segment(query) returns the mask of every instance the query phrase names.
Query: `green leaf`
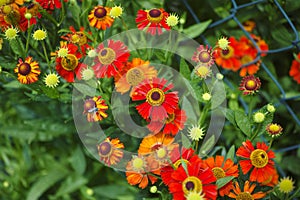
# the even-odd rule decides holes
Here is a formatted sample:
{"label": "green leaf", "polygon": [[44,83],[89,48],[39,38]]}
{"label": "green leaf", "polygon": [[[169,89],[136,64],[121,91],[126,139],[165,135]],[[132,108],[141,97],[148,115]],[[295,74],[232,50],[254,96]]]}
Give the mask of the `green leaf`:
{"label": "green leaf", "polygon": [[80,92],[83,94],[90,96],[95,96],[96,92],[96,89],[92,87],[87,85],[87,84],[78,83],[74,83],[74,87]]}
{"label": "green leaf", "polygon": [[83,174],[86,168],[86,161],[83,153],[80,147],[78,146],[74,152],[71,158],[70,159],[71,164],[75,171],[79,174]]}
{"label": "green leaf", "polygon": [[45,176],[39,178],[30,189],[27,196],[26,200],[38,200],[41,195],[56,183],[61,180],[67,176],[68,172],[67,170],[60,166],[59,167],[55,167],[50,170]]}
{"label": "green leaf", "polygon": [[215,135],[212,135],[212,136],[208,138],[208,139],[204,141],[202,145],[200,150],[200,154],[206,155],[211,149],[215,144]]}
{"label": "green leaf", "polygon": [[209,20],[202,22],[191,26],[183,30],[183,34],[184,32],[188,37],[192,38],[196,38],[197,37],[204,32],[209,25],[212,21],[213,20]]}
{"label": "green leaf", "polygon": [[77,175],[69,176],[66,180],[61,186],[57,192],[55,196],[57,198],[66,194],[68,194],[74,192],[74,191],[79,189],[85,185],[88,181],[87,179],[83,177],[76,174]]}
{"label": "green leaf", "polygon": [[243,112],[238,110],[234,112],[235,120],[236,123],[239,128],[246,136],[250,137],[251,135],[251,127],[250,122],[247,115]]}
{"label": "green leaf", "polygon": [[57,89],[53,88],[50,88],[46,86],[41,86],[41,88],[46,95],[50,98],[51,98],[55,99],[59,97],[59,91],[58,93]]}
{"label": "green leaf", "polygon": [[238,126],[236,124],[234,112],[235,111],[228,109],[223,110],[225,111],[225,116],[228,121],[235,126]]}
{"label": "green leaf", "polygon": [[224,87],[223,82],[217,81],[213,87],[211,92],[212,96],[211,103],[212,104],[211,107],[212,110],[217,108],[218,110],[220,106],[220,105],[224,103],[226,99],[226,92]]}
{"label": "green leaf", "polygon": [[223,178],[221,178],[216,181],[217,189],[220,189],[221,188],[235,178],[234,176],[227,176]]}
{"label": "green leaf", "polygon": [[4,87],[9,88],[16,88],[14,89],[19,88],[23,86],[19,81],[15,80],[12,81],[8,83],[3,85]]}
{"label": "green leaf", "polygon": [[228,151],[226,157],[226,159],[232,159],[230,160],[234,161],[235,155],[235,147],[233,144],[230,149]]}
{"label": "green leaf", "polygon": [[180,72],[183,76],[184,77],[188,80],[191,80],[191,69],[190,71],[189,66],[184,59],[185,58],[181,58],[180,63]]}
{"label": "green leaf", "polygon": [[19,39],[11,39],[13,40],[9,40],[9,43],[12,50],[16,55],[21,56],[23,55],[24,49],[24,45],[17,40]]}

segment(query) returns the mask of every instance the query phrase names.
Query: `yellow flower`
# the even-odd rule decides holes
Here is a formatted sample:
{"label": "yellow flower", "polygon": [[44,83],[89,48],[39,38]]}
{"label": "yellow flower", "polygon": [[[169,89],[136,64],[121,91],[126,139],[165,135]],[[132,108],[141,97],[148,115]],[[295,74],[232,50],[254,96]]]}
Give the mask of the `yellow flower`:
{"label": "yellow flower", "polygon": [[33,33],[33,38],[36,40],[44,40],[47,36],[47,32],[43,30],[39,30],[41,29],[37,30]]}
{"label": "yellow flower", "polygon": [[112,18],[118,18],[122,15],[123,11],[123,8],[120,6],[115,6],[111,8],[110,15]]}
{"label": "yellow flower", "polygon": [[58,83],[60,82],[59,80],[59,76],[57,74],[51,73],[47,75],[46,76],[44,79],[44,81],[47,87],[49,87],[53,88],[57,87]]}
{"label": "yellow flower", "polygon": [[202,96],[203,100],[208,101],[211,99],[211,94],[210,94],[206,92],[206,94],[205,92]]}
{"label": "yellow flower", "polygon": [[179,21],[178,16],[175,14],[173,13],[169,15],[166,19],[166,21],[167,25],[172,27],[177,25]]}
{"label": "yellow flower", "polygon": [[199,125],[197,126],[196,124],[194,127],[194,124],[190,130],[189,128],[189,136],[192,140],[196,141],[200,141],[198,140],[203,139],[204,134],[205,136],[204,130],[202,127],[201,129]]}
{"label": "yellow flower", "polygon": [[68,48],[67,47],[63,48],[65,47],[63,47],[59,48],[59,50],[57,52],[57,56],[63,58],[67,56],[69,52]]}
{"label": "yellow flower", "polygon": [[294,180],[293,182],[292,178],[288,177],[283,177],[285,178],[281,178],[281,180],[279,182],[278,186],[280,191],[284,193],[289,193],[293,191],[294,187]]}
{"label": "yellow flower", "polygon": [[11,27],[7,29],[6,28],[5,35],[6,39],[10,40],[14,39],[18,36],[18,32],[19,32],[16,28],[12,27]]}
{"label": "yellow flower", "polygon": [[223,50],[227,50],[230,42],[228,40],[226,37],[221,37],[218,41],[218,46]]}
{"label": "yellow flower", "polygon": [[201,190],[200,192],[194,191],[190,191],[186,196],[185,194],[186,200],[205,200],[206,198],[205,199],[204,194],[200,194],[203,192]]}
{"label": "yellow flower", "polygon": [[263,122],[265,118],[265,114],[260,112],[258,112],[254,114],[253,117],[254,122],[259,123]]}
{"label": "yellow flower", "polygon": [[200,65],[196,66],[195,71],[196,75],[197,75],[201,78],[206,79],[209,75],[210,77],[211,71],[211,69],[207,66],[203,64],[200,63]]}

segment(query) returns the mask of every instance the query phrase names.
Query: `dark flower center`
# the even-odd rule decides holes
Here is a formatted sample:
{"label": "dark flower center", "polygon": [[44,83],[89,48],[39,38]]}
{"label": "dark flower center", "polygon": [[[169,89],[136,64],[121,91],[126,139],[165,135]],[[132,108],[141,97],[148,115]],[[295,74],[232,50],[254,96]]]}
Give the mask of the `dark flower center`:
{"label": "dark flower center", "polygon": [[106,142],[102,142],[98,147],[98,151],[100,156],[105,157],[109,156],[111,153],[112,147],[110,143],[105,141]]}
{"label": "dark flower center", "polygon": [[193,182],[189,181],[190,182],[187,182],[185,186],[187,190],[193,190],[195,186]]}
{"label": "dark flower center", "polygon": [[229,53],[229,49],[224,49],[226,50],[222,50],[222,53],[224,56],[228,54]]}
{"label": "dark flower center", "polygon": [[102,18],[106,16],[107,14],[107,12],[105,8],[101,7],[96,9],[95,8],[94,15],[95,16],[98,18]]}
{"label": "dark flower center", "polygon": [[91,99],[87,100],[86,100],[84,104],[84,110],[87,111],[92,109],[96,106],[95,101],[94,101]]}
{"label": "dark flower center", "polygon": [[151,99],[153,99],[155,101],[159,100],[159,99],[161,96],[159,92],[153,92],[151,95]]}
{"label": "dark flower center", "polygon": [[107,53],[108,52],[107,49],[103,49],[100,54],[102,55],[100,56],[105,56]]}
{"label": "dark flower center", "polygon": [[201,51],[203,52],[200,52],[198,57],[199,59],[202,63],[206,63],[210,61],[211,59],[211,58],[210,54],[206,51]]}
{"label": "dark flower center", "polygon": [[155,151],[161,148],[162,146],[163,145],[158,143],[154,145],[150,148],[152,149],[150,150]]}
{"label": "dark flower center", "polygon": [[26,76],[27,75],[31,72],[31,68],[30,64],[26,63],[23,63],[19,66],[18,70],[21,75]]}
{"label": "dark flower center", "polygon": [[161,11],[158,9],[153,9],[149,11],[149,15],[154,18],[159,17],[161,15]]}

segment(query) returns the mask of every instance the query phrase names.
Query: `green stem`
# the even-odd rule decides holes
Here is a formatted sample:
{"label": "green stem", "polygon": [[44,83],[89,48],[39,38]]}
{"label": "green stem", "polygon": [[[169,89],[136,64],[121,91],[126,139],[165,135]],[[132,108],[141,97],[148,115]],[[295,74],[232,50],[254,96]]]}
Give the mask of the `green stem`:
{"label": "green stem", "polygon": [[47,63],[49,68],[50,68],[50,63],[47,53],[45,46],[45,42],[43,41],[41,41],[43,50],[45,57]]}
{"label": "green stem", "polygon": [[273,143],[274,139],[274,138],[273,136],[269,144],[269,148],[267,149],[270,149]]}
{"label": "green stem", "polygon": [[254,105],[253,97],[251,95],[250,97],[250,101],[248,109],[248,114],[249,122],[251,120],[252,112]]}
{"label": "green stem", "polygon": [[250,141],[253,141],[257,136],[262,125],[261,122],[257,127],[255,132],[253,136],[250,138]]}
{"label": "green stem", "polygon": [[27,34],[26,44],[25,49],[25,53],[27,56],[28,52],[29,44],[31,34],[33,27],[34,26],[30,26],[28,29]]}

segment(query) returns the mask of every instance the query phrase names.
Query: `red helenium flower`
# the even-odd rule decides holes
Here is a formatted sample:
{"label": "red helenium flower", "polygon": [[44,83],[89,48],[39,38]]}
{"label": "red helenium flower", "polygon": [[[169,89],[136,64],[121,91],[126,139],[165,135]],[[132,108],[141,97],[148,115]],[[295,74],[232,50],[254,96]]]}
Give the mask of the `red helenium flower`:
{"label": "red helenium flower", "polygon": [[95,50],[98,55],[96,56],[94,61],[95,63],[93,67],[95,74],[97,78],[102,78],[107,77],[109,78],[116,75],[121,69],[127,61],[130,55],[128,48],[124,44],[124,43],[120,41],[108,40],[107,42],[107,46],[105,46],[102,42]]}
{"label": "red helenium flower", "polygon": [[155,35],[157,31],[158,34],[162,34],[162,28],[168,30],[171,28],[167,25],[166,20],[166,19],[169,15],[163,8],[157,9],[158,8],[154,8],[150,10],[139,10],[137,14],[136,21],[138,29],[142,30],[146,28],[148,33]]}
{"label": "red helenium flower", "polygon": [[158,78],[154,78],[151,80],[145,80],[136,87],[133,93],[132,98],[133,101],[145,101],[141,104],[136,106],[139,114],[145,119],[150,119],[154,121],[163,121],[167,119],[168,115],[174,112],[178,105],[179,98],[178,96],[178,92],[176,91],[171,92],[170,90],[173,88],[173,84],[167,85],[167,80],[162,78],[162,79]]}

